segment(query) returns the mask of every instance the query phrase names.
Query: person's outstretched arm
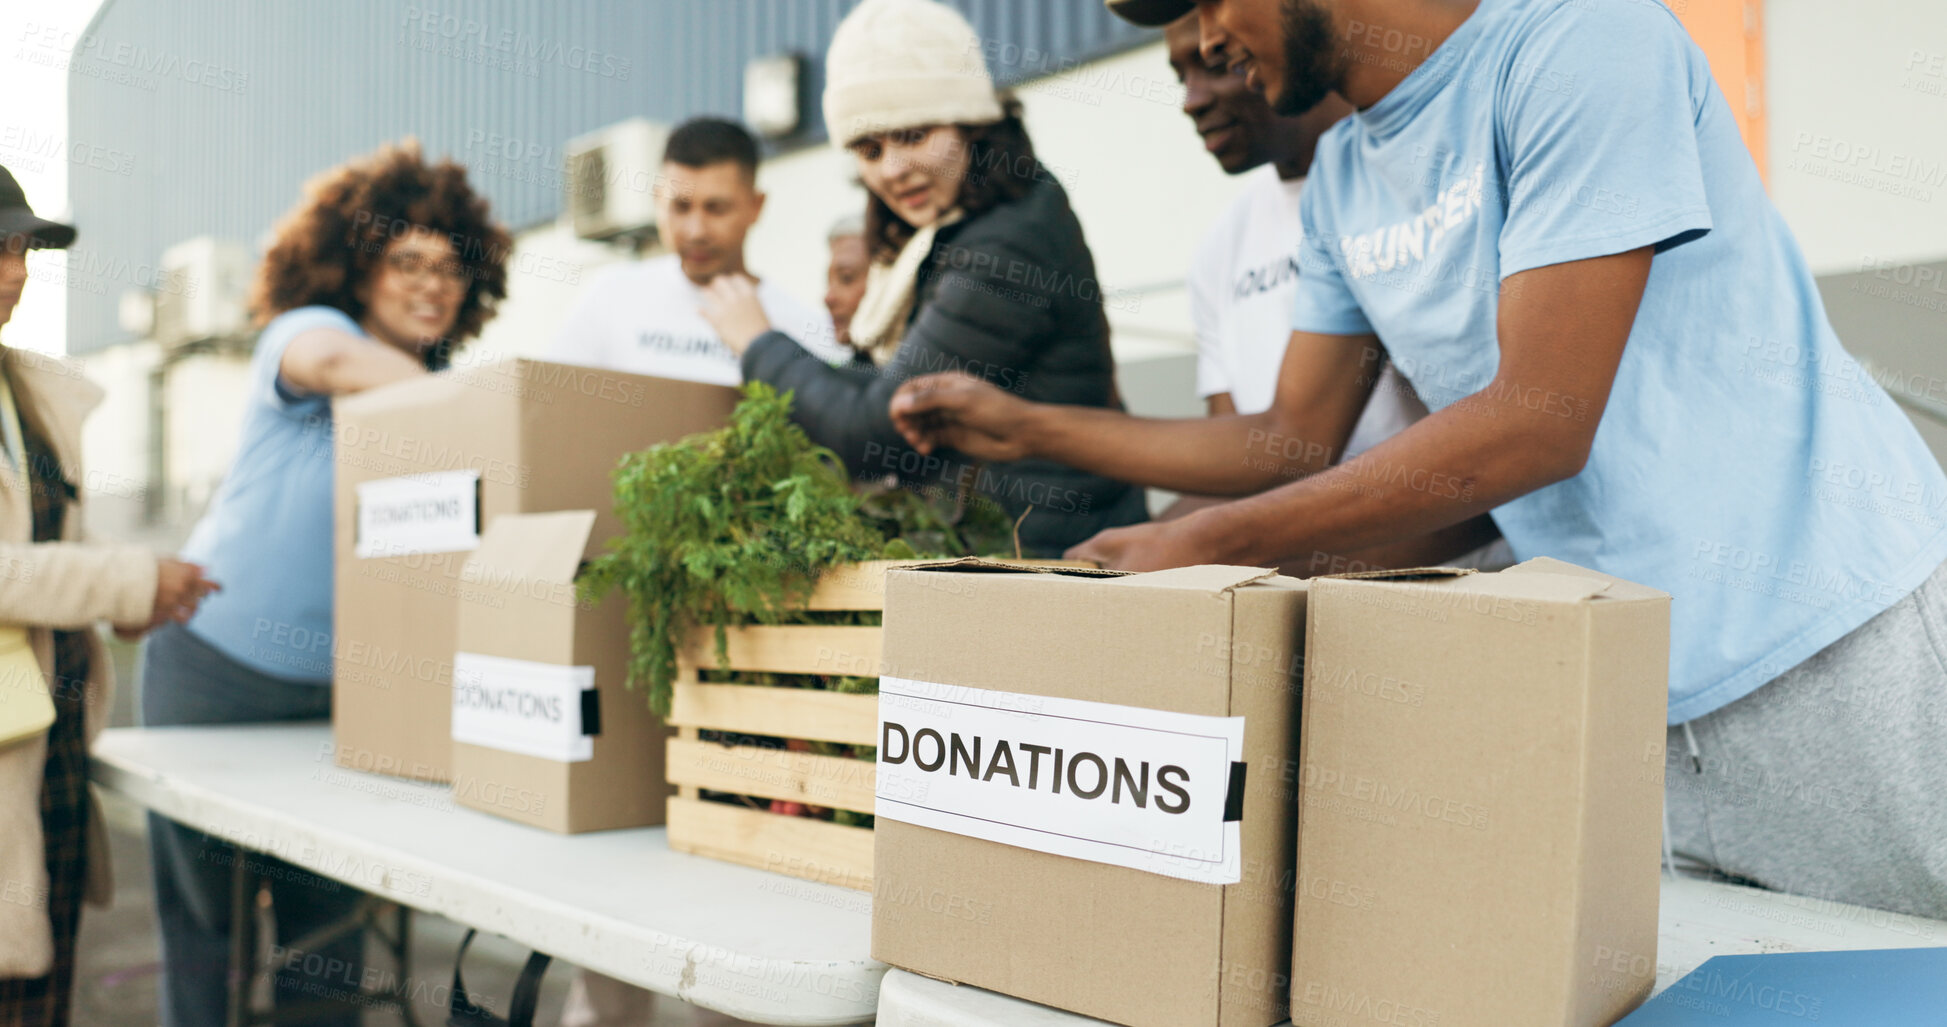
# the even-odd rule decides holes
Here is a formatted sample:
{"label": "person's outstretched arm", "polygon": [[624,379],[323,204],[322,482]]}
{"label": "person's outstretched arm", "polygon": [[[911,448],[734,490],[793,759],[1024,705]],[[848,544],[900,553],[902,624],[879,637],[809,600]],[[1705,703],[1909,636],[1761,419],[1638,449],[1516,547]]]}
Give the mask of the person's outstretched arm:
{"label": "person's outstretched arm", "polygon": [[964,375],[932,374],[904,383],[889,408],[894,423],[910,443],[925,452],[945,446],[977,458],[996,461],[1038,457],[1134,484],[1202,495],[1235,496],[1259,492],[1330,466],[1341,454],[1376,384],[1385,353],[1374,335],[1341,336],[1293,332],[1281,367],[1276,403],[1264,413],[1185,419],[1141,418],[1106,409],[1031,403]]}
{"label": "person's outstretched arm", "polygon": [[217,589],[197,565],[154,555],[142,546],[87,541],[0,544],[0,622],[73,630],[106,621],[129,637],[164,622],[188,620],[204,597]]}
{"label": "person's outstretched arm", "polygon": [[302,394],[339,396],[426,374],[424,364],[394,347],[373,339],[356,336],[334,328],[311,328],[293,337],[282,353],[278,369],[280,378]]}
{"label": "person's outstretched arm", "polygon": [[982,236],[956,250],[977,254],[980,258],[941,262],[931,300],[921,306],[908,326],[894,361],[881,369],[857,364],[833,368],[771,325],[758,302],[754,285],[743,276],[723,276],[708,286],[703,314],[731,350],[740,353],[745,380],[760,380],[795,393],[793,416],[815,441],[832,449],[857,476],[907,470],[914,464],[903,437],[887,414],[898,384],[917,373],[938,368],[965,368],[1005,388],[1023,385],[1055,323],[1053,297],[1010,285],[1002,276],[1008,265],[1044,259],[1006,239]]}
{"label": "person's outstretched arm", "polygon": [[[1359,457],[1267,493],[1165,522],[1107,530],[1067,554],[1123,569],[1146,570],[1200,563],[1272,565],[1297,552],[1349,553],[1437,531],[1530,492],[1577,475],[1588,459],[1650,271],[1652,247],[1538,268],[1508,277],[1498,311],[1499,369],[1487,387],[1419,421]],[[1560,402],[1534,402],[1535,396],[1554,397]]]}

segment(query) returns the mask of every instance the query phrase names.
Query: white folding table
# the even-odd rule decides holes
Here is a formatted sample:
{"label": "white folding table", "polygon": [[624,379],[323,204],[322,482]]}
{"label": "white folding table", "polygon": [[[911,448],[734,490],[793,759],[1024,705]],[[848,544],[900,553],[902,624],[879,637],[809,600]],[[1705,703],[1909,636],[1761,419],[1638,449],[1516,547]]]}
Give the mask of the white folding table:
{"label": "white folding table", "polygon": [[[878,1021],[885,1027],[1085,1027],[1099,1021],[886,968],[869,958],[870,895],[671,852],[660,828],[556,836],[455,805],[447,788],[357,773],[334,766],[325,725],[115,729],[102,734],[93,757],[97,783],[173,820],[395,902],[509,938],[540,952],[714,1010],[759,1023],[821,1025]],[[1660,990],[1713,955],[1754,952],[1947,946],[1947,923],[1693,879],[1665,879],[1662,895],[1656,989]]]}
{"label": "white folding table", "polygon": [[364,774],[334,766],[327,725],[309,724],[120,729],[104,732],[94,751],[93,778],[99,785],[177,822],[400,904],[502,936],[555,958],[742,1019],[768,1024],[835,1025],[871,1021],[885,966],[869,959],[870,895],[672,852],[661,829],[635,829],[564,837],[455,805],[448,788]]}
{"label": "white folding table", "polygon": [[[1713,956],[1764,952],[1936,947],[1947,946],[1947,923],[1697,879],[1665,877],[1661,893],[1656,993],[1663,990]],[[886,974],[881,987],[878,1027],[1108,1027],[1104,1022],[966,986],[956,986],[894,969]]]}

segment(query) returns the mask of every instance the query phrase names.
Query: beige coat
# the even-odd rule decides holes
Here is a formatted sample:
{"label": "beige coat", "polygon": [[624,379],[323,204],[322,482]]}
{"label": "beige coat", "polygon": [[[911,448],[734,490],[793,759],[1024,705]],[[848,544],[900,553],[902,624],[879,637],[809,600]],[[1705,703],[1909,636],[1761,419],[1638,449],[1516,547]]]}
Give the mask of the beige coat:
{"label": "beige coat", "polygon": [[[32,544],[32,504],[26,483],[6,459],[0,458],[0,623],[29,625],[33,649],[45,673],[54,667],[51,629],[89,629],[102,622],[139,627],[150,618],[157,582],[156,558],[143,547],[83,542],[84,506],[71,505],[60,543]],[[0,978],[42,976],[50,970],[53,953],[50,924],[45,909],[47,878],[39,810],[45,736],[0,749]],[[82,498],[99,485],[84,476],[79,460],[82,422],[104,395],[70,360],[0,346],[0,356],[11,370],[19,404],[36,410],[65,474]],[[85,694],[86,734],[91,743],[104,725],[112,700],[113,668],[98,633],[89,632],[92,656]],[[88,900],[99,905],[108,901],[110,889],[105,832],[97,809],[90,815]]]}

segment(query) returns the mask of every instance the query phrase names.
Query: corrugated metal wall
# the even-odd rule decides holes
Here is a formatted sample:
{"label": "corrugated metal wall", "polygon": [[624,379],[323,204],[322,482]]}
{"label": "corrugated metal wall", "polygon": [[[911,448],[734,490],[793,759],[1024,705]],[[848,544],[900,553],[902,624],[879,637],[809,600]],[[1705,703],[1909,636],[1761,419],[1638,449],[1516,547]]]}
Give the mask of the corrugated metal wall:
{"label": "corrugated metal wall", "polygon": [[[559,172],[566,139],[637,114],[671,122],[699,113],[739,114],[744,63],[752,57],[793,51],[807,58],[806,131],[783,144],[788,148],[822,141],[823,54],[831,31],[855,0],[217,0],[108,0],[70,62],[69,140],[121,156],[73,167],[70,194],[83,239],[70,258],[69,343],[80,353],[123,340],[116,323],[116,299],[126,289],[146,284],[162,248],[206,233],[255,244],[312,173],[388,140],[415,134],[430,152],[468,161],[501,220],[518,227],[552,219],[560,208]],[[1109,16],[1097,0],[948,0],[968,14],[988,45],[990,65],[1003,83],[1036,77],[1149,38]]]}

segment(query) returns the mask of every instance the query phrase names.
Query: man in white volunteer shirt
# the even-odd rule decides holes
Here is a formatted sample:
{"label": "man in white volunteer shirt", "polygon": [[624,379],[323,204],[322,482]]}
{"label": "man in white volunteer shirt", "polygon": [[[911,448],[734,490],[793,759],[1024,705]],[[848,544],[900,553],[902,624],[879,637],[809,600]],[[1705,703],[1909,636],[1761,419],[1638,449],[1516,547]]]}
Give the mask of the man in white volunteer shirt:
{"label": "man in white volunteer shirt", "polygon": [[[550,355],[557,361],[638,374],[732,386],[742,381],[739,361],[700,314],[703,286],[721,274],[749,273],[744,260],[744,240],[762,212],[765,198],[755,185],[759,145],[741,125],[721,119],[695,118],[675,128],[667,142],[657,182],[657,224],[669,253],[653,259],[616,264],[597,273],[567,318]],[[654,994],[600,974],[584,971],[573,979],[560,1022],[565,1027],[622,1027],[651,1022]],[[796,338],[805,348],[835,361],[849,359],[849,351],[837,343],[830,316],[803,304],[769,282],[759,282],[758,297],[772,323]]]}
{"label": "man in white volunteer shirt", "polygon": [[[1243,190],[1210,228],[1196,252],[1189,275],[1192,317],[1198,349],[1197,388],[1211,416],[1258,413],[1270,409],[1289,336],[1302,232],[1297,204],[1319,135],[1353,108],[1334,93],[1299,117],[1280,117],[1240,76],[1208,63],[1200,54],[1197,18],[1190,14],[1164,29],[1169,60],[1185,90],[1183,104],[1206,148],[1227,174],[1244,176]],[[1505,566],[1513,560],[1485,515],[1428,537],[1335,560],[1314,558],[1286,568],[1293,573],[1330,573],[1379,566],[1438,564],[1482,567]],[[1342,459],[1350,459],[1423,417],[1428,412],[1410,386],[1388,362],[1349,440]],[[1227,499],[1192,495],[1178,501],[1163,516],[1180,516]]]}
{"label": "man in white volunteer shirt", "polygon": [[[699,118],[682,123],[669,137],[657,182],[658,224],[668,255],[609,267],[596,274],[565,322],[550,356],[561,361],[619,371],[732,386],[741,383],[739,362],[699,313],[703,286],[721,274],[748,273],[744,259],[744,240],[762,212],[765,196],[756,188],[757,142],[742,126],[721,119]],[[789,332],[809,349],[835,360],[849,356],[836,342],[830,319],[765,281],[758,286],[758,296],[773,324]]]}

